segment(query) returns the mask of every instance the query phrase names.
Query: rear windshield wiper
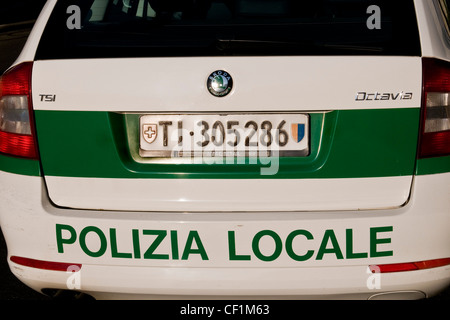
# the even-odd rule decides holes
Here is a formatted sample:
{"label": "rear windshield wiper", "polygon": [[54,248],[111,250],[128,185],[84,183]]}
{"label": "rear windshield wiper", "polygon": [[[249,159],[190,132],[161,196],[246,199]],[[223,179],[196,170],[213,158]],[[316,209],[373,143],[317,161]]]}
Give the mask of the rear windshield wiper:
{"label": "rear windshield wiper", "polygon": [[363,44],[349,44],[325,42],[313,42],[315,41],[307,42],[288,41],[256,40],[248,40],[226,39],[216,39],[216,48],[220,51],[226,51],[236,49],[247,49],[264,48],[273,49],[275,48],[309,50],[315,50],[319,49],[323,50],[350,51],[358,51],[378,53],[384,51],[384,48],[380,46],[370,46]]}

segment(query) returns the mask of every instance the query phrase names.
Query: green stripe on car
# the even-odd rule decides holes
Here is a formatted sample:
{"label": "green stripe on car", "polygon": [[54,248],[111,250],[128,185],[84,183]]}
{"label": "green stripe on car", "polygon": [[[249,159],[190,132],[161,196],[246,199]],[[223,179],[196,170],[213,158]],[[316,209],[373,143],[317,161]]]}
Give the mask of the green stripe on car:
{"label": "green stripe on car", "polygon": [[0,154],[0,170],[5,172],[23,175],[34,176],[40,176],[40,165],[38,160],[33,160],[14,157],[4,155]]}
{"label": "green stripe on car", "polygon": [[284,179],[301,178],[305,179],[328,178],[345,178],[399,176],[411,175],[414,173],[419,126],[420,108],[407,108],[402,109],[349,110],[310,114],[311,135],[311,155],[303,158],[280,158],[279,163],[279,170],[277,174],[269,176],[260,176],[261,163],[253,164],[158,164],[141,162],[137,152],[139,135],[138,131],[139,115],[88,111],[36,111],[37,135],[44,174],[54,176],[116,178],[145,178],[244,179],[256,179],[267,178]]}

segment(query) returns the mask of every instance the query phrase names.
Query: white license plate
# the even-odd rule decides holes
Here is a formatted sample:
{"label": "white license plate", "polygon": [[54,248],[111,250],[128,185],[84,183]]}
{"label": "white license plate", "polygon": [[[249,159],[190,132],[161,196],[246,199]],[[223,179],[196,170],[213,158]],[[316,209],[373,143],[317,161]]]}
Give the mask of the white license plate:
{"label": "white license plate", "polygon": [[309,155],[309,114],[300,114],[288,113],[284,114],[164,114],[144,115],[140,117],[140,157],[172,158],[189,157],[254,157],[279,155],[285,157],[304,157]]}

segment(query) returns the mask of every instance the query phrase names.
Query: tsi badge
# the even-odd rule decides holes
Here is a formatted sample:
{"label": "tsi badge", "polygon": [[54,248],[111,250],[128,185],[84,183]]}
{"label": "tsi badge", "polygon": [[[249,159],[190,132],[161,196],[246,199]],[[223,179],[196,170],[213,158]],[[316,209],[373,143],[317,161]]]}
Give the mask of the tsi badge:
{"label": "tsi badge", "polygon": [[222,70],[219,70],[214,72],[208,77],[207,84],[208,89],[211,94],[217,97],[223,97],[229,94],[232,89],[233,85],[233,80],[229,73]]}
{"label": "tsi badge", "polygon": [[157,136],[157,124],[144,124],[142,129],[143,136],[145,141],[150,144],[154,142]]}

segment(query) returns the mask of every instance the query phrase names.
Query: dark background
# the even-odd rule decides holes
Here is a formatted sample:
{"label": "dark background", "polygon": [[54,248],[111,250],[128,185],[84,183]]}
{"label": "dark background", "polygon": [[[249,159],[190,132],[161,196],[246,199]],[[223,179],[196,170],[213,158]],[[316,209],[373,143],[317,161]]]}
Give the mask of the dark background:
{"label": "dark background", "polygon": [[35,20],[44,4],[45,4],[46,0],[12,0],[10,1],[2,1],[0,4],[0,25],[30,20]]}
{"label": "dark background", "polygon": [[[5,3],[0,3],[0,75],[13,63],[19,54],[38,15],[46,0],[12,0]],[[9,269],[7,262],[7,249],[4,238],[0,231],[0,300],[46,300],[47,298],[29,288],[16,279]],[[450,287],[441,294],[431,299],[441,301],[450,301]]]}
{"label": "dark background", "polygon": [[0,3],[0,74],[2,74],[14,61],[20,52],[33,25],[34,21],[38,16],[46,1],[47,0],[12,0],[6,1],[2,0]]}

